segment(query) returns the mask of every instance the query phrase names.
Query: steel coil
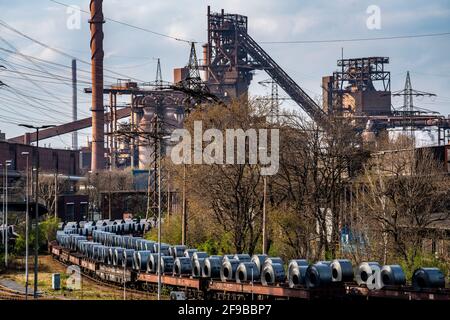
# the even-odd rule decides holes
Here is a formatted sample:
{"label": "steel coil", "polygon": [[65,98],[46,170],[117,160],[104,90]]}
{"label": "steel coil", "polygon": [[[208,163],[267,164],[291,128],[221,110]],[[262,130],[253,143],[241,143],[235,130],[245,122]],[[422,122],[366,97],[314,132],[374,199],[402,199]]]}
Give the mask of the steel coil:
{"label": "steel coil", "polygon": [[234,255],[224,255],[222,258],[222,262],[232,259],[234,259]]}
{"label": "steel coil", "polygon": [[133,266],[134,254],[135,250],[133,249],[125,249],[123,252],[122,262],[122,266],[125,267],[131,267]]}
{"label": "steel coil", "polygon": [[204,259],[208,257],[208,254],[205,252],[201,252],[197,251],[195,252],[194,252],[191,258],[193,261],[197,260],[201,258]]}
{"label": "steel coil", "polygon": [[266,259],[261,274],[261,283],[265,286],[283,282],[285,281],[285,272],[283,264],[277,263],[268,263]]}
{"label": "steel coil", "polygon": [[[161,255],[164,256],[168,256],[170,255],[169,252],[170,245],[165,243],[161,243]],[[158,242],[155,242],[154,245],[154,252],[157,253],[158,253],[159,249],[158,251],[159,247]]]}
{"label": "steel coil", "polygon": [[310,288],[322,287],[328,285],[332,282],[332,274],[330,265],[323,263],[318,263],[309,266],[306,271],[305,282],[307,287]]}
{"label": "steel coil", "polygon": [[145,250],[141,250],[139,251],[135,251],[134,258],[134,268],[135,270],[146,271],[149,257],[150,257],[151,251]]}
{"label": "steel coil", "polygon": [[300,285],[305,285],[306,271],[308,269],[308,265],[298,265],[297,263],[297,266],[293,265],[288,271],[288,278],[289,288],[293,288]]}
{"label": "steel coil", "polygon": [[151,251],[152,253],[156,252],[154,250],[154,243],[156,242],[149,240],[142,240],[140,244],[140,250],[143,251]]}
{"label": "steel coil", "polygon": [[235,279],[235,276],[236,270],[239,265],[239,260],[235,259],[228,259],[222,263],[220,274],[220,277],[222,281],[226,282],[227,280],[231,280]]}
{"label": "steel coil", "polygon": [[[364,262],[360,264],[356,270],[355,275],[355,279],[358,285],[367,285],[367,282],[370,276],[375,275],[376,270],[381,270],[381,267],[378,262]],[[376,279],[373,276],[372,283],[373,284],[375,284]]]}
{"label": "steel coil", "polygon": [[251,256],[247,254],[235,254],[233,258],[239,260],[241,262],[251,262]]}
{"label": "steel coil", "polygon": [[193,260],[192,263],[192,273],[193,277],[201,277],[202,275],[202,271],[204,267],[205,259],[207,258],[200,258],[196,260]]}
{"label": "steel coil", "polygon": [[264,254],[258,255],[254,254],[256,255],[253,255],[251,261],[255,263],[260,273],[261,273],[262,270],[261,270],[264,263],[267,257],[268,256]]}
{"label": "steel coil", "polygon": [[184,256],[187,257],[192,258],[193,254],[198,251],[196,250],[198,249],[186,249],[184,252]]}
{"label": "steel coil", "polygon": [[307,266],[309,265],[306,259],[293,259],[289,261],[288,266],[288,275],[293,271],[290,271],[301,266]]}
{"label": "steel coil", "polygon": [[[282,259],[279,257],[266,257],[264,264],[279,264],[283,265],[284,264]],[[264,268],[264,265],[263,266]]]}
{"label": "steel coil", "polygon": [[162,273],[168,273],[172,274],[173,273],[174,265],[174,260],[172,256],[167,255],[165,256],[161,256],[161,267]]}
{"label": "steel coil", "polygon": [[382,267],[381,272],[381,281],[383,286],[390,285],[404,285],[406,284],[406,280],[405,275],[401,266],[397,265],[386,265]]}
{"label": "steel coil", "polygon": [[170,246],[170,250],[169,254],[175,258],[180,257],[184,257],[184,251],[186,250],[186,246],[182,245],[176,245],[171,247]]}
{"label": "steel coil", "polygon": [[236,283],[240,283],[259,281],[260,277],[260,272],[258,266],[253,262],[241,262],[238,266],[236,270]]}
{"label": "steel coil", "polygon": [[204,262],[203,273],[203,277],[215,279],[216,278],[220,278],[221,269],[222,263],[222,257],[220,256],[211,256],[207,258],[205,258]]}
{"label": "steel coil", "polygon": [[157,269],[158,262],[158,254],[156,253],[151,253],[147,261],[147,272],[152,273],[156,273]]}
{"label": "steel coil", "polygon": [[415,289],[420,290],[426,288],[445,288],[445,278],[443,273],[437,268],[420,268],[415,270],[412,277],[412,284]]}
{"label": "steel coil", "polygon": [[186,275],[190,275],[192,272],[192,266],[191,261],[192,260],[187,257],[180,257],[176,258],[174,263],[173,266],[173,274],[176,276]]}
{"label": "steel coil", "polygon": [[332,262],[330,266],[332,271],[332,281],[335,282],[348,282],[353,280],[354,276],[353,267],[350,260],[342,259],[337,259]]}
{"label": "steel coil", "polygon": [[122,264],[123,257],[123,253],[125,249],[126,248],[117,248],[114,250],[113,261],[113,265],[116,266],[121,266]]}

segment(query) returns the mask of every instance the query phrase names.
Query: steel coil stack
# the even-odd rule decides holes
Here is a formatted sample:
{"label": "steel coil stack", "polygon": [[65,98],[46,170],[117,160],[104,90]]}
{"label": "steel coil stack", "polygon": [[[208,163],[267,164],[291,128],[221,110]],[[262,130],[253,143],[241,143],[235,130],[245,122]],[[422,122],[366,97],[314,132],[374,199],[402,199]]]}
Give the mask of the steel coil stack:
{"label": "steel coil stack", "polygon": [[445,288],[445,278],[443,273],[437,268],[420,268],[415,270],[412,277],[412,284],[415,289],[418,290],[434,288]]}
{"label": "steel coil stack", "polygon": [[223,258],[220,256],[210,256],[204,260],[203,272],[202,273],[203,277],[213,279],[220,278],[222,263]]}
{"label": "steel coil stack", "polygon": [[[190,258],[186,257],[177,257],[174,261],[173,270],[173,274],[176,276],[190,275],[192,272],[192,263]],[[173,258],[171,255],[170,258],[171,256],[173,260]]]}
{"label": "steel coil stack", "polygon": [[239,283],[254,282],[259,281],[260,277],[260,272],[258,267],[255,262],[241,262],[238,266],[236,270],[236,282]]}
{"label": "steel coil stack", "polygon": [[152,253],[156,252],[154,250],[154,243],[156,242],[149,240],[142,240],[140,244],[140,250],[143,251],[151,251]]}
{"label": "steel coil stack", "polygon": [[287,276],[290,289],[291,288],[293,288],[299,285],[304,285],[305,281],[306,271],[309,265],[308,264],[307,260],[303,259],[294,259],[289,261],[288,268],[288,276]]}
{"label": "steel coil stack", "polygon": [[[168,256],[170,255],[169,252],[170,245],[169,245],[165,243],[161,243],[161,255],[164,256]],[[155,242],[154,245],[154,252],[157,253],[158,253],[159,246],[157,242]]]}
{"label": "steel coil stack", "polygon": [[383,286],[395,286],[404,285],[406,284],[406,280],[404,272],[400,265],[385,265],[381,270],[381,281]]}

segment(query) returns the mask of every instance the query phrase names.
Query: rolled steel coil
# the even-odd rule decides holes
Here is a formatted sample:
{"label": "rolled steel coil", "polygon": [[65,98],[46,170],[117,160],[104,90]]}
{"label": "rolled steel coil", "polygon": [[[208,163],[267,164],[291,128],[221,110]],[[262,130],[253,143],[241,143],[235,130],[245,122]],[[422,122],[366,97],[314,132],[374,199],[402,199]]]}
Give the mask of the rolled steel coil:
{"label": "rolled steel coil", "polygon": [[299,265],[295,266],[293,265],[288,271],[288,278],[289,288],[293,288],[300,285],[305,285],[306,271],[308,269],[308,265]]}
{"label": "rolled steel coil", "polygon": [[[165,243],[161,243],[161,254],[162,256],[166,256],[170,255],[169,252],[170,245],[169,245]],[[155,242],[154,245],[154,252],[157,253],[158,253],[159,246],[157,242]]]}
{"label": "rolled steel coil", "polygon": [[264,254],[258,255],[254,254],[256,255],[253,255],[251,261],[255,263],[260,273],[261,273],[262,270],[261,270],[264,263],[267,257],[268,256]]}
{"label": "rolled steel coil", "polygon": [[147,272],[152,273],[156,273],[158,265],[158,254],[156,253],[151,253],[147,261]]}
{"label": "rolled steel coil", "polygon": [[142,271],[146,271],[149,257],[150,257],[151,251],[145,250],[141,250],[139,251],[135,251],[134,256],[134,264],[133,268],[136,270]]}
{"label": "rolled steel coil", "polygon": [[204,267],[206,258],[200,258],[196,260],[193,260],[192,263],[192,273],[193,277],[202,277],[202,271]]}
{"label": "rolled steel coil", "polygon": [[113,261],[112,261],[114,266],[120,266],[122,265],[123,255],[123,250],[124,252],[125,248],[115,248],[114,251],[113,257]]}
{"label": "rolled steel coil", "polygon": [[196,250],[198,249],[186,249],[184,252],[184,256],[187,257],[192,258],[193,254],[198,251]]}
{"label": "rolled steel coil", "polygon": [[139,250],[140,246],[139,245],[140,241],[143,240],[141,237],[132,237],[130,243],[130,249]]}
{"label": "rolled steel coil", "polygon": [[420,290],[426,288],[445,288],[445,278],[443,273],[437,268],[420,268],[415,270],[412,277],[412,285],[416,290]]}
{"label": "rolled steel coil", "polygon": [[220,278],[222,263],[222,257],[220,256],[211,256],[207,258],[205,258],[204,262],[203,273],[203,277],[215,279],[216,278]]}
{"label": "rolled steel coil", "polygon": [[282,264],[278,263],[268,263],[266,262],[263,267],[261,274],[261,283],[266,286],[268,285],[272,285],[277,283],[281,283],[285,281],[285,272],[284,267]]}
{"label": "rolled steel coil", "polygon": [[145,241],[141,241],[141,246],[140,250],[151,251],[152,253],[156,252],[154,250],[154,243],[156,242],[149,240],[143,240]]}
{"label": "rolled steel coil", "polygon": [[[381,267],[378,262],[362,262],[356,269],[355,275],[355,279],[358,285],[367,285],[368,280],[370,276],[375,275],[376,270],[381,270]],[[375,284],[376,279],[373,276],[372,283],[373,284]]]}
{"label": "rolled steel coil", "polygon": [[224,255],[222,258],[222,262],[225,261],[232,259],[234,259],[234,255]]}
{"label": "rolled steel coil", "polygon": [[133,249],[125,249],[123,252],[122,262],[122,266],[125,267],[133,267],[134,255],[135,250]]}
{"label": "rolled steel coil", "polygon": [[260,277],[260,272],[258,267],[255,262],[241,262],[238,266],[236,270],[236,282],[239,283],[252,282],[259,281]]}
{"label": "rolled steel coil", "polygon": [[247,254],[235,254],[233,258],[239,260],[241,262],[251,262],[251,256]]}
{"label": "rolled steel coil", "polygon": [[172,274],[173,273],[174,265],[174,260],[172,256],[166,255],[168,256],[161,256],[161,267],[162,273],[168,273]]}
{"label": "rolled steel coil", "polygon": [[335,259],[337,260],[333,260],[330,266],[332,271],[332,281],[335,282],[346,282],[353,281],[354,276],[353,267],[351,261],[346,259]]}
{"label": "rolled steel coil", "polygon": [[301,266],[307,266],[309,265],[306,259],[293,259],[289,261],[288,266],[288,276],[292,271],[292,270]]}
{"label": "rolled steel coil", "polygon": [[275,264],[275,263],[283,265],[284,264],[283,260],[279,257],[266,257],[265,261],[263,265],[264,268],[264,264]]}
{"label": "rolled steel coil", "polygon": [[332,274],[330,265],[323,263],[318,263],[309,266],[306,271],[305,282],[307,287],[310,288],[323,287],[329,285],[332,281]]}
{"label": "rolled steel coil", "polygon": [[198,252],[194,252],[191,258],[193,262],[194,261],[197,260],[201,258],[204,259],[208,257],[208,254],[206,252],[202,252],[196,251]]}
{"label": "rolled steel coil", "polygon": [[382,267],[381,272],[381,281],[383,286],[390,285],[405,285],[406,283],[406,278],[403,270],[400,265],[386,265]]}
{"label": "rolled steel coil", "polygon": [[170,248],[170,255],[174,257],[175,258],[180,257],[184,257],[184,253],[186,249],[186,246],[182,245],[176,245],[171,247]]}
{"label": "rolled steel coil", "polygon": [[131,242],[132,241],[132,237],[130,236],[122,236],[122,247],[129,249],[132,247]]}
{"label": "rolled steel coil", "polygon": [[192,268],[191,259],[187,257],[178,257],[174,259],[173,270],[173,274],[177,276],[185,275],[189,275],[192,274]]}
{"label": "rolled steel coil", "polygon": [[231,280],[235,279],[236,270],[239,265],[239,260],[235,259],[228,259],[222,263],[220,274],[220,277],[222,281],[226,282],[227,280]]}

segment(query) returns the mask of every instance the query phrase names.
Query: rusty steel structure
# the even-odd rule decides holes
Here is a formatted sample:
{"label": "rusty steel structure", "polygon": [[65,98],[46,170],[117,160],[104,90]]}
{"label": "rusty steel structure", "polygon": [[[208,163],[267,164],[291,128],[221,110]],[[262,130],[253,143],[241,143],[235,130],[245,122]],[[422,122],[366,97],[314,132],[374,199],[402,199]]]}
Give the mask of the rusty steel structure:
{"label": "rusty steel structure", "polygon": [[91,18],[89,21],[90,25],[91,37],[90,44],[91,50],[92,90],[92,153],[91,170],[94,171],[104,169],[105,165],[104,153],[104,117],[103,94],[103,61],[104,57],[103,44],[103,28],[104,18],[102,8],[103,0],[90,0],[90,8]]}

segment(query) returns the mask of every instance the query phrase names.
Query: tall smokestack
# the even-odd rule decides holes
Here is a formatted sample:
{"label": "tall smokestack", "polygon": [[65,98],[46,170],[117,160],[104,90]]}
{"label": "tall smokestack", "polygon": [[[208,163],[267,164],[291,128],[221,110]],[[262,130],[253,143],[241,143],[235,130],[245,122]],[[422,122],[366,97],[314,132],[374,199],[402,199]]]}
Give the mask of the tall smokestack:
{"label": "tall smokestack", "polygon": [[91,37],[90,43],[91,51],[92,88],[92,153],[91,170],[94,171],[104,169],[105,164],[104,153],[104,117],[103,94],[103,60],[104,56],[103,47],[103,36],[104,38],[102,27],[104,20],[102,9],[102,4],[103,0],[90,0],[90,8],[91,18],[89,21],[90,25]]}
{"label": "tall smokestack", "polygon": [[[76,65],[76,61],[74,58],[72,61],[72,121],[76,121],[77,119],[77,80]],[[72,149],[77,151],[78,147],[78,140],[77,131],[72,132]]]}

